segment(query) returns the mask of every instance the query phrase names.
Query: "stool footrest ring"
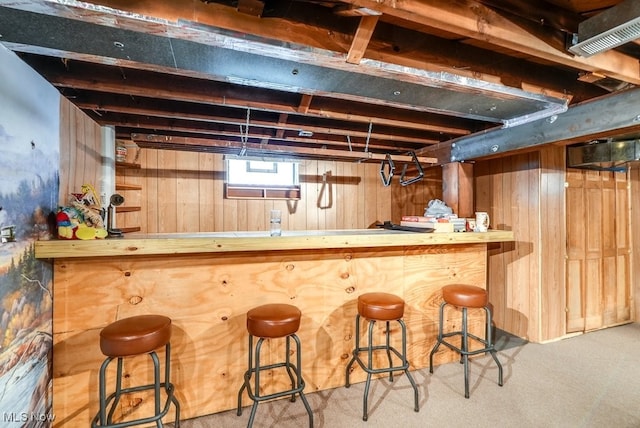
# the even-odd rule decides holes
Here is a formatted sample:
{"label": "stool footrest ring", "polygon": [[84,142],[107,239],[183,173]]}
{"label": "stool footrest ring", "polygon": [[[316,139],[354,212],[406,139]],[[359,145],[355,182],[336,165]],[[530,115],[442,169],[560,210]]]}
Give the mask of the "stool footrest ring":
{"label": "stool footrest ring", "polygon": [[359,352],[368,352],[368,348],[359,348],[353,351],[353,355],[356,361],[365,372],[373,374],[386,373],[398,371],[403,371],[408,370],[409,364],[403,357],[401,353],[393,347],[388,348],[383,345],[377,345],[371,348],[372,351],[388,351],[392,352],[400,359],[404,361],[403,365],[398,366],[394,366],[381,368],[369,368],[361,359]]}
{"label": "stool footrest ring", "polygon": [[[409,363],[406,357],[406,325],[402,319],[391,320],[381,320],[386,323],[386,328],[384,333],[385,339],[385,345],[373,345],[373,328],[377,320],[373,319],[368,319],[368,337],[367,346],[364,347],[360,346],[360,324],[361,316],[359,312],[356,316],[355,333],[355,345],[351,360],[346,367],[346,380],[345,387],[350,388],[350,376],[351,368],[355,361],[367,373],[363,401],[363,420],[367,422],[368,416],[368,395],[372,374],[389,373],[389,380],[393,382],[393,371],[401,371],[405,373],[414,391],[414,411],[419,412],[419,395],[417,386],[409,370]],[[400,325],[401,335],[402,353],[390,345],[390,321],[395,321]],[[374,351],[382,351],[386,352],[389,366],[382,368],[373,368],[373,357]],[[394,367],[391,355],[393,353],[402,361],[402,365]],[[360,353],[367,353],[367,365],[361,360]]]}
{"label": "stool footrest ring", "polygon": [[[158,426],[162,426],[162,418],[168,413],[172,402],[175,407],[175,424],[176,428],[180,427],[180,405],[174,394],[175,390],[174,385],[169,381],[170,375],[170,345],[168,342],[165,347],[165,360],[164,381],[160,382],[160,364],[159,359],[155,351],[147,353],[152,360],[154,368],[154,383],[123,388],[121,386],[121,380],[123,376],[123,357],[106,357],[100,369],[99,379],[100,387],[100,409],[91,422],[91,428],[122,428],[151,423],[155,422]],[[122,396],[127,394],[154,389],[154,415],[146,417],[114,423],[113,415]],[[109,365],[115,358],[117,362],[116,383],[116,391],[106,396],[106,372]],[[160,393],[162,389],[166,394],[164,406],[161,410],[161,400]]]}
{"label": "stool footrest ring", "polygon": [[[304,390],[305,384],[304,379],[300,379],[297,386],[287,390],[264,395],[254,394],[250,382],[252,376],[255,372],[255,368],[245,372],[244,379],[249,398],[254,401],[265,401],[281,397],[298,393]],[[285,367],[297,373],[297,369],[295,365],[283,363],[278,363],[260,367],[260,370],[268,370]]]}
{"label": "stool footrest ring", "polygon": [[467,333],[468,338],[473,339],[479,343],[483,343],[484,348],[471,351],[461,349],[462,348],[452,344],[443,339],[450,337],[463,336],[462,331],[452,332],[444,334],[442,340],[441,338],[441,343],[445,345],[450,349],[459,353],[462,355],[472,355],[485,354],[488,352],[495,352],[494,344],[489,344],[486,340],[474,335],[470,333]]}
{"label": "stool footrest ring", "polygon": [[[501,364],[497,357],[497,352],[494,346],[491,333],[492,325],[492,321],[491,312],[488,306],[481,307],[485,313],[485,333],[486,337],[484,339],[478,336],[468,332],[467,322],[468,318],[468,308],[463,306],[459,308],[462,313],[462,321],[461,326],[462,330],[445,333],[443,332],[444,316],[444,309],[448,304],[445,300],[440,304],[439,315],[439,327],[437,340],[429,355],[429,371],[433,374],[433,356],[438,350],[441,344],[460,354],[461,361],[464,365],[465,398],[469,398],[469,356],[485,353],[490,353],[498,368],[498,385],[503,386],[503,369]],[[484,348],[469,351],[469,338],[483,344]],[[458,335],[461,339],[461,343],[459,347],[448,342],[445,338],[450,338]]]}
{"label": "stool footrest ring", "polygon": [[[291,395],[291,401],[295,402],[295,394],[299,395],[308,414],[309,418],[309,427],[313,428],[313,414],[309,404],[303,392],[305,385],[300,368],[301,364],[301,346],[299,338],[294,333],[284,337],[286,346],[285,353],[285,361],[266,365],[260,365],[260,353],[263,342],[266,338],[259,338],[254,348],[253,342],[254,336],[249,333],[248,340],[249,349],[248,356],[248,368],[245,372],[244,376],[243,383],[238,393],[237,415],[242,416],[242,398],[243,392],[246,388],[249,397],[253,402],[249,419],[247,425],[248,428],[252,427],[258,405],[261,402]],[[265,395],[259,395],[260,381],[260,371],[275,369],[284,367],[291,383],[291,388]],[[296,364],[294,364],[290,361],[291,339],[295,342]],[[255,386],[252,390],[251,381],[254,377]]]}

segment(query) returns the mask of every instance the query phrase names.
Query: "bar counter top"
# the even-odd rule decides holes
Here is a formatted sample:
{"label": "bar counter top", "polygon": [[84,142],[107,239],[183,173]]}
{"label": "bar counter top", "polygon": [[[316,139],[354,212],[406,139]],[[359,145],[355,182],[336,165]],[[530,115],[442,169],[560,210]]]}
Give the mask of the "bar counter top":
{"label": "bar counter top", "polygon": [[427,233],[380,229],[351,229],[349,230],[303,231],[283,231],[282,236],[270,237],[268,231],[199,233],[195,234],[128,234],[124,237],[93,240],[59,240],[37,241],[35,245],[35,256],[40,259],[63,258],[185,254],[265,251],[346,248],[360,248],[468,244],[514,241],[513,231],[493,230],[485,232]]}

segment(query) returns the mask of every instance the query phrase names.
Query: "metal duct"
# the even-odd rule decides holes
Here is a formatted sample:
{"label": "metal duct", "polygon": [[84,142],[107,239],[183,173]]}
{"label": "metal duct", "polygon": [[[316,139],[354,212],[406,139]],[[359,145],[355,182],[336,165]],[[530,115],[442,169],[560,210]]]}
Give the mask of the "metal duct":
{"label": "metal duct", "polygon": [[640,37],[640,2],[636,0],[626,0],[619,4],[606,10],[599,14],[580,23],[578,27],[578,33],[573,35],[573,44],[569,48],[570,51],[579,56],[586,57],[611,49],[636,39]]}
{"label": "metal duct", "polygon": [[640,140],[627,140],[625,141],[618,141],[596,142],[585,145],[568,147],[567,152],[567,166],[575,168],[606,170],[626,170],[629,162],[640,160]]}

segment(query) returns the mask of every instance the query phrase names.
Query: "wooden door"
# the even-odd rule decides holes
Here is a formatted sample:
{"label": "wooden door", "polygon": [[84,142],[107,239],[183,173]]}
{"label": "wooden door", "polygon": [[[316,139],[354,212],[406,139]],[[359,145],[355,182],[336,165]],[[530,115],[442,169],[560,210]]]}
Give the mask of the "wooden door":
{"label": "wooden door", "polygon": [[625,322],[631,320],[630,303],[630,259],[631,253],[630,240],[629,181],[626,174],[620,173],[573,170],[567,170],[566,204],[567,220],[566,290],[567,294],[567,333],[592,330]]}

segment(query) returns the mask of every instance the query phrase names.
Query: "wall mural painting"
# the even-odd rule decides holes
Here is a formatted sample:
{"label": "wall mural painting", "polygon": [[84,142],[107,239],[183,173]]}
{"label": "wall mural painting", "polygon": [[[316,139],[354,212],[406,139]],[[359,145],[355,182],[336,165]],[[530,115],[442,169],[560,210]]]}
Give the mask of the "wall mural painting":
{"label": "wall mural painting", "polygon": [[52,387],[52,269],[50,264],[34,259],[34,242],[39,239],[51,239],[51,218],[57,207],[60,139],[59,109],[60,97],[57,91],[26,65],[14,54],[0,45],[0,158],[0,404],[0,427],[47,427],[51,425]]}

